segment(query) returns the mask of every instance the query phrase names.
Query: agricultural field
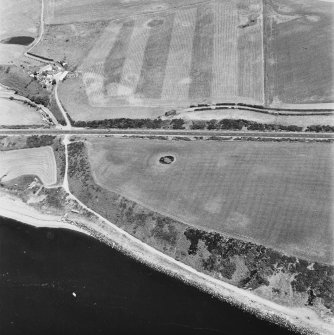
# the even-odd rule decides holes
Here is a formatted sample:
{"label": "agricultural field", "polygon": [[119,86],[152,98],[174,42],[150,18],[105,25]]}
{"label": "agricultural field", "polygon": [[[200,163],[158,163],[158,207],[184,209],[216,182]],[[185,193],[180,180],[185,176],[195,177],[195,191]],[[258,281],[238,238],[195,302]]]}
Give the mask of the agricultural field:
{"label": "agricultural field", "polygon": [[287,104],[326,103],[333,102],[334,98],[333,65],[333,21],[334,3],[329,1],[319,1],[307,0],[299,1],[283,0],[277,1],[266,0],[264,9],[265,25],[265,46],[266,62],[265,66],[266,76],[266,102],[270,105],[283,107]]}
{"label": "agricultural field", "polygon": [[[224,143],[212,142],[175,142],[123,139],[97,139],[88,140],[87,146],[94,179],[97,184],[111,191],[116,192],[150,209],[199,228],[220,232],[235,237],[272,247],[291,255],[325,263],[333,263],[332,247],[333,243],[333,195],[330,182],[333,178],[331,169],[333,148],[331,144],[312,143],[278,143],[228,142]],[[161,164],[160,157],[172,156],[174,161]]]}
{"label": "agricultural field", "polygon": [[95,0],[93,3],[89,0],[78,0],[74,1],[62,0],[46,0],[46,24],[62,24],[78,22],[90,22],[123,18],[133,15],[142,15],[154,12],[165,12],[202,2],[201,0],[164,0],[160,1],[154,0]]}
{"label": "agricultural field", "polygon": [[[68,79],[59,90],[59,96],[71,117],[76,120],[86,120],[120,117],[157,117],[170,108],[186,107],[193,103],[205,103],[227,101],[237,101],[258,104],[264,104],[263,18],[262,0],[236,1],[210,1],[200,2],[194,1],[177,2],[177,9],[174,2],[111,2],[99,1],[89,5],[86,1],[76,1],[74,5],[64,1],[47,1],[45,35],[42,40],[34,49],[37,54],[59,60],[64,58],[69,64],[69,68],[77,71],[78,77]],[[74,100],[80,103],[79,112],[75,110]],[[90,18],[77,14],[83,12],[84,7]],[[115,15],[120,10],[128,15]]]}
{"label": "agricultural field", "polygon": [[43,57],[59,60],[65,60],[70,65],[69,70],[75,70],[87,55],[87,51],[93,47],[96,37],[101,34],[108,24],[108,21],[99,21],[97,22],[81,22],[57,25],[45,25],[45,31],[42,40],[34,47],[33,52]]}
{"label": "agricultural field", "polygon": [[31,125],[42,125],[43,123],[40,113],[33,108],[23,104],[22,102],[12,101],[6,98],[0,96],[0,126]]}
{"label": "agricultural field", "polygon": [[[0,42],[7,38],[17,36],[30,36],[35,38],[37,36],[40,23],[40,18],[41,0],[0,0]],[[8,64],[18,60],[23,54],[26,51],[27,47],[20,45],[0,44],[0,64]]]}
{"label": "agricultural field", "polygon": [[1,181],[6,182],[25,175],[33,175],[38,177],[45,186],[51,186],[57,182],[57,168],[54,154],[52,148],[48,146],[8,151],[0,151],[0,175]]}
{"label": "agricultural field", "polygon": [[173,108],[181,109],[192,104],[236,101],[244,103],[296,108],[309,108],[311,103],[324,103],[323,108],[332,108],[333,97],[332,24],[331,15],[334,3],[322,1],[263,0],[235,0],[231,1],[211,0],[202,2],[194,0],[174,1],[113,1],[99,0],[92,3],[86,0],[72,2],[48,0],[46,4],[45,15],[46,24],[43,39],[33,50],[38,54],[58,60],[67,60],[70,70],[76,71],[77,77],[68,79],[58,93],[72,119],[87,121],[97,119],[128,117],[156,117]]}
{"label": "agricultural field", "polygon": [[[129,19],[111,21],[109,25],[99,37],[79,69],[83,74],[83,80],[90,103],[93,107],[133,105],[153,106],[182,104],[186,105],[193,102],[225,101],[237,97],[259,103],[263,103],[263,67],[261,2],[256,0],[241,4],[213,1],[164,13],[135,16]],[[254,17],[256,21],[248,28],[249,17]]]}
{"label": "agricultural field", "polygon": [[334,119],[333,115],[320,115],[316,113],[311,113],[314,115],[279,115],[269,114],[251,111],[225,109],[227,110],[194,111],[196,112],[182,112],[176,115],[174,118],[181,118],[185,120],[210,120],[214,119],[218,120],[225,119],[232,119],[236,120],[240,119],[252,121],[260,123],[283,125],[286,126],[290,125],[294,125],[302,127],[307,127],[313,125],[319,124],[324,125],[334,126]]}

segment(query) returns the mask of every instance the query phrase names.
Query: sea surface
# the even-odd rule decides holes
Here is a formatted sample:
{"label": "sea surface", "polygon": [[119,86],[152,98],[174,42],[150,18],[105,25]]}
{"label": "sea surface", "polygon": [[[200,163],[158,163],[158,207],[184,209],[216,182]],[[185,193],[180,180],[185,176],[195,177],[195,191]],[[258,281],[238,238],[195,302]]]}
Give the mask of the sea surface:
{"label": "sea surface", "polygon": [[36,228],[8,219],[0,218],[0,334],[132,334],[257,334],[294,334],[286,329],[262,320],[168,276],[143,265],[94,239],[79,233],[63,229]]}

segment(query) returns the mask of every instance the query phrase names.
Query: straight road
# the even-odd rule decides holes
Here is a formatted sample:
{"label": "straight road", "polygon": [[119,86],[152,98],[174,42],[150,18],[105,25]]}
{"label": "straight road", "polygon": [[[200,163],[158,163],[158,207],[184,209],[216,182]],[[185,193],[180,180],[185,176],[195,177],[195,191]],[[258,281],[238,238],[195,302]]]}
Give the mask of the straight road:
{"label": "straight road", "polygon": [[0,129],[0,135],[86,135],[130,135],[153,136],[214,136],[237,137],[258,137],[281,138],[295,138],[318,139],[334,139],[334,133],[319,133],[297,132],[258,132],[254,131],[250,132],[246,131],[208,131],[196,130],[198,131],[190,130],[165,130],[157,129],[159,130],[141,129],[86,129],[82,128],[62,129],[4,129]]}

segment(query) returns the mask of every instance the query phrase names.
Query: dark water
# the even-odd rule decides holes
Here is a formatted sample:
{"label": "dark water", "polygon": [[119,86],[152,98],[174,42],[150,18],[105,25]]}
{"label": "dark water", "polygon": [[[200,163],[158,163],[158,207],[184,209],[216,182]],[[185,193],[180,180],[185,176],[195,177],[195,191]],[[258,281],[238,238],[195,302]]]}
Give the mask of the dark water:
{"label": "dark water", "polygon": [[8,44],[13,44],[22,45],[26,46],[30,44],[34,41],[34,38],[29,36],[16,36],[7,39],[3,41],[3,43]]}
{"label": "dark water", "polygon": [[[38,229],[0,217],[0,334],[171,334],[291,334],[291,332],[250,315],[181,282],[148,268],[93,239],[78,233],[66,230]],[[75,298],[71,292],[77,293]]]}

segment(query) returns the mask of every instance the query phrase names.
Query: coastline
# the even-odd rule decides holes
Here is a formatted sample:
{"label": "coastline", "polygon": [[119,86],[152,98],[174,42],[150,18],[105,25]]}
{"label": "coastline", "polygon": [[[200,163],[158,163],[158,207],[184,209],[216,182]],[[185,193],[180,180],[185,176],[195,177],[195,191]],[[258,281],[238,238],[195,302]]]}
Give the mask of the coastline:
{"label": "coastline", "polygon": [[23,202],[19,199],[6,193],[0,192],[0,217],[4,217],[8,218],[39,228],[69,229],[91,236],[88,232],[75,226],[65,222],[61,221],[61,216],[51,215],[41,213],[36,210]]}
{"label": "coastline", "polygon": [[308,308],[294,308],[282,306],[258,296],[249,291],[244,290],[207,275],[199,272],[188,266],[164,254],[135,238],[99,215],[95,214],[96,218],[95,222],[89,221],[85,218],[79,218],[78,222],[83,228],[61,221],[62,216],[44,214],[31,207],[16,197],[0,191],[0,216],[6,217],[37,227],[69,229],[94,237],[142,263],[147,265],[159,271],[179,279],[189,285],[194,286],[229,303],[258,316],[279,324],[283,324],[302,333],[330,334],[334,334],[333,325],[333,319],[331,323],[322,321],[317,314]]}

